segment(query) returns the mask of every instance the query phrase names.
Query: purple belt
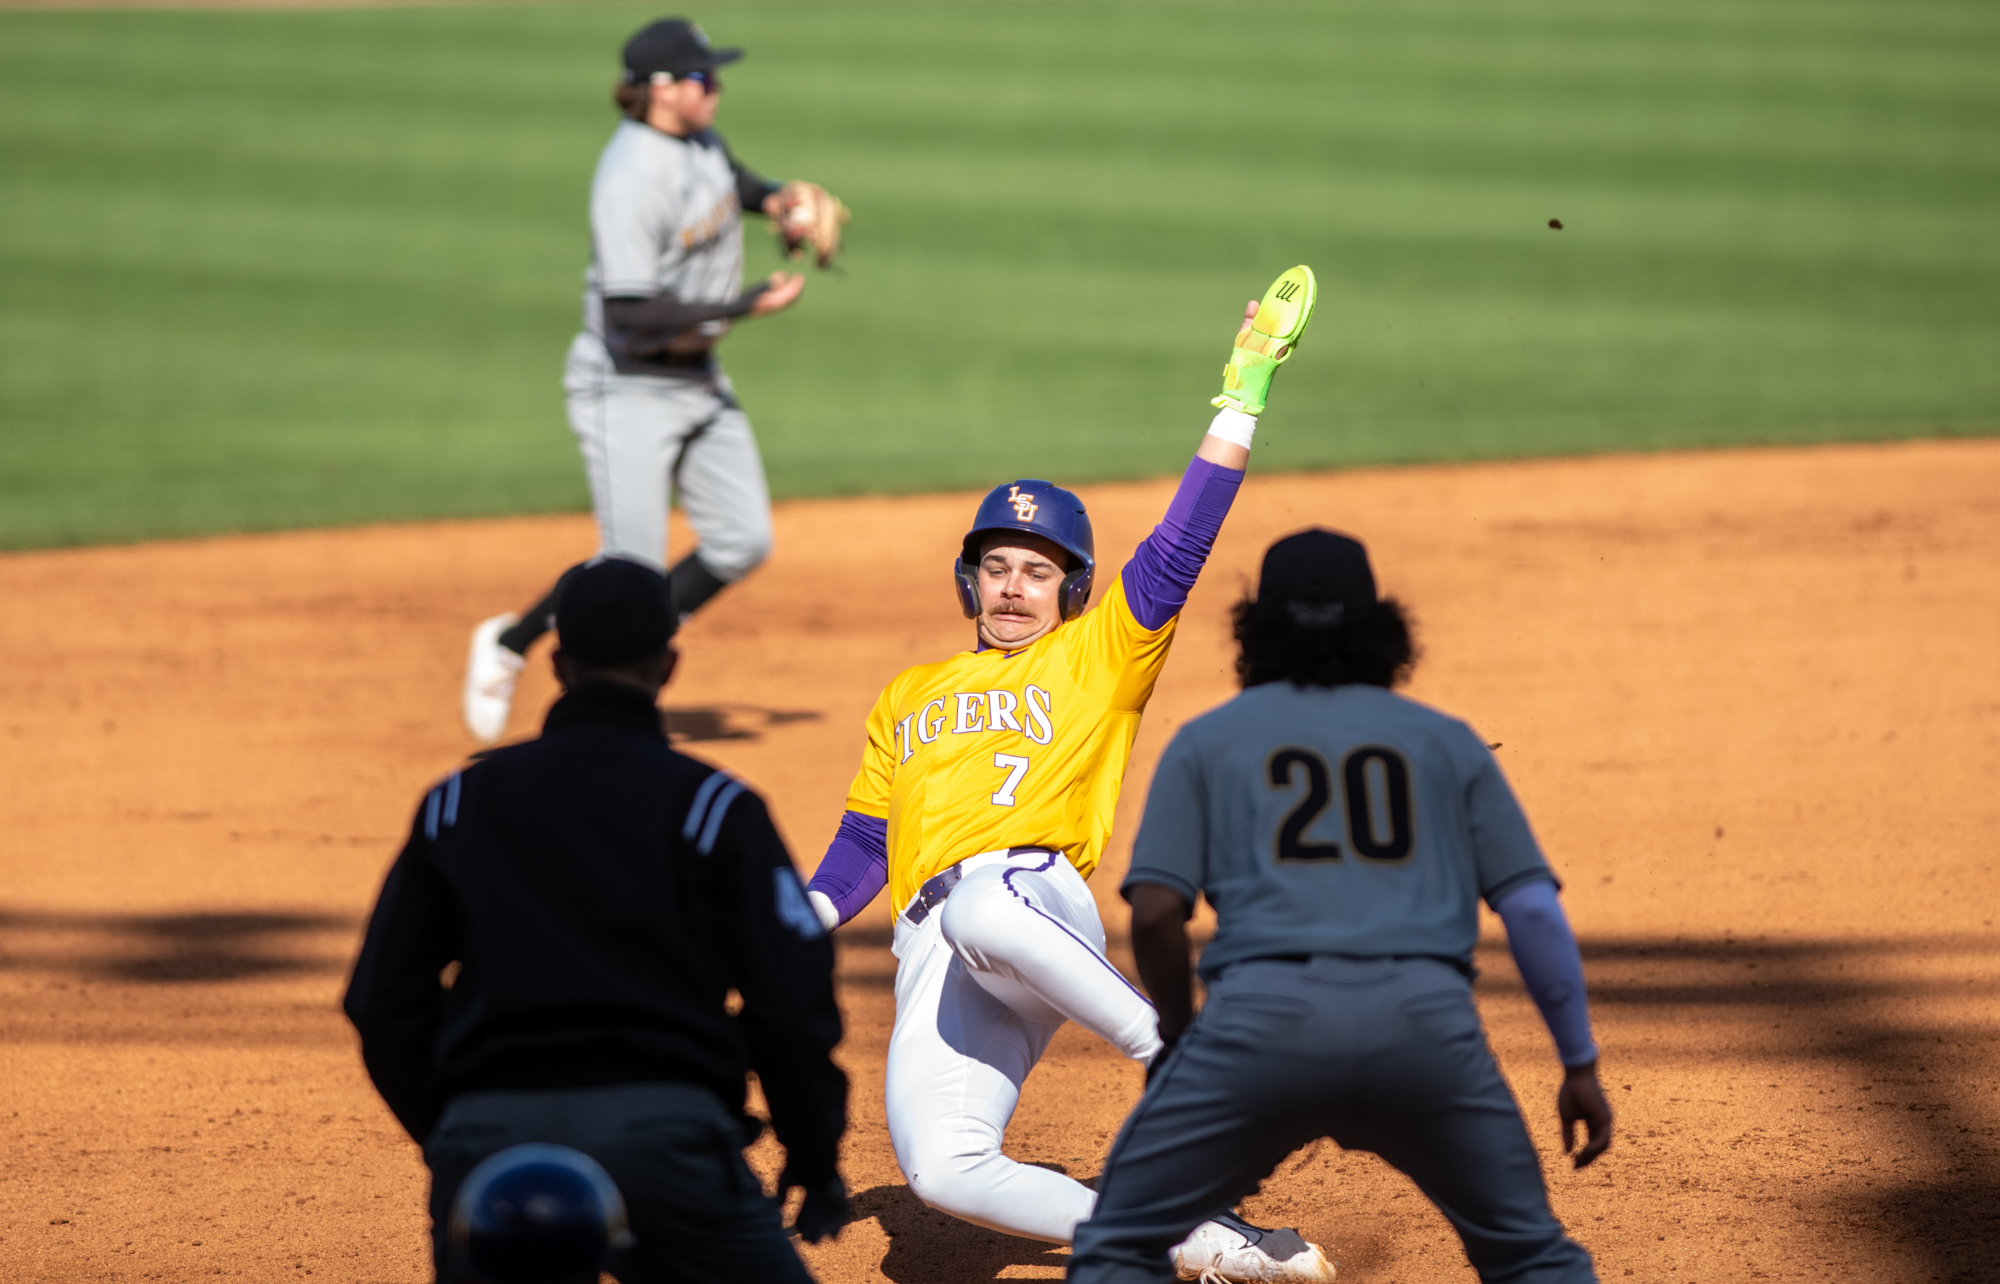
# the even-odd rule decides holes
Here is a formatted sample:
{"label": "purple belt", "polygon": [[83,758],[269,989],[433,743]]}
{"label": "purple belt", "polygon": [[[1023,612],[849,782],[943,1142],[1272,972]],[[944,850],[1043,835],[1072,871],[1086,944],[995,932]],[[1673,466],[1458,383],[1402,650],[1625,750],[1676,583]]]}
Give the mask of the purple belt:
{"label": "purple belt", "polygon": [[[942,903],[963,877],[962,863],[952,865],[924,882],[902,913],[913,927],[925,921],[936,906]],[[1053,853],[1053,849],[1029,846],[1009,848],[1006,853],[1009,857],[1027,853]]]}

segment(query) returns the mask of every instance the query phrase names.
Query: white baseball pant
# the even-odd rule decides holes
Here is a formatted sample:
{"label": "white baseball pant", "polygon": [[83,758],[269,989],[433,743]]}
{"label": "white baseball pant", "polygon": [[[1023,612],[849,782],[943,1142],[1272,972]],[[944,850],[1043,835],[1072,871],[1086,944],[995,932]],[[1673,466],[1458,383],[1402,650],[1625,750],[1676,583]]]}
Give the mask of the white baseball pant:
{"label": "white baseball pant", "polygon": [[1012,1161],[999,1149],[1023,1082],[1064,1020],[1074,1020],[1137,1061],[1149,1061],[1161,1047],[1154,1008],[1106,959],[1104,930],[1085,882],[1063,855],[1036,848],[982,853],[960,863],[963,876],[944,902],[917,925],[900,915],[895,926],[896,1016],[887,1056],[885,1091],[888,1125],[896,1157],[914,1193],[931,1206],[988,1229],[1065,1244],[1094,1208],[1095,1193],[1065,1175]]}
{"label": "white baseball pant", "polygon": [[564,381],[570,423],[583,455],[600,533],[600,554],[619,554],[663,569],[667,564],[667,514],[675,490],[698,538],[700,562],[724,583],[739,580],[768,556],[772,541],[770,503],[764,470],[750,422],[737,403],[728,376],[674,378],[617,374],[600,339],[582,332],[569,350]]}

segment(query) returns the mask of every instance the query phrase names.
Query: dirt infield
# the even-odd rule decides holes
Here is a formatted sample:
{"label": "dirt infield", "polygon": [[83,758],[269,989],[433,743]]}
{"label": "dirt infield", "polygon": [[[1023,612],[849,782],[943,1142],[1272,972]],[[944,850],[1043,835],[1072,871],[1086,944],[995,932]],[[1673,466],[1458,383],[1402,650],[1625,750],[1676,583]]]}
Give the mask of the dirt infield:
{"label": "dirt infield", "polygon": [[[1386,586],[1414,607],[1428,651],[1412,692],[1470,719],[1499,749],[1558,867],[1585,950],[1620,1134],[1607,1159],[1575,1175],[1553,1147],[1554,1057],[1496,936],[1479,986],[1493,1041],[1545,1150],[1556,1207],[1612,1280],[2000,1279],[2000,878],[2000,578],[2000,441],[1252,478],[1193,603],[1140,740],[1120,833],[1127,838],[1153,760],[1175,725],[1230,694],[1223,617],[1271,536],[1315,521],[1367,537]],[[522,599],[592,544],[586,520],[550,519],[305,533],[0,557],[0,962],[0,1277],[14,1281],[312,1277],[365,1282],[426,1279],[419,1156],[371,1092],[336,1004],[362,917],[420,790],[466,751],[454,706],[467,627]],[[739,770],[766,792],[807,868],[831,836],[871,697],[896,669],[966,641],[943,575],[969,496],[792,504],[780,510],[776,561],[691,626],[667,705],[687,748]],[[1064,1254],[929,1213],[908,1194],[887,1147],[879,1098],[892,966],[880,904],[839,938],[855,1116],[844,1161],[862,1220],[811,1260],[828,1284],[933,1284],[1060,1276]],[[1285,1163],[1247,1210],[1325,1241],[1355,1282],[1471,1279],[1447,1226],[1399,1175],[1323,1143]],[[1070,1028],[1030,1081],[1008,1144],[1021,1157],[1088,1178],[1139,1086],[1138,1070]],[[1128,550],[1165,503],[1166,483],[1087,490],[1105,550]],[[527,735],[552,691],[538,656],[513,727]],[[1117,937],[1117,845],[1094,885]]]}

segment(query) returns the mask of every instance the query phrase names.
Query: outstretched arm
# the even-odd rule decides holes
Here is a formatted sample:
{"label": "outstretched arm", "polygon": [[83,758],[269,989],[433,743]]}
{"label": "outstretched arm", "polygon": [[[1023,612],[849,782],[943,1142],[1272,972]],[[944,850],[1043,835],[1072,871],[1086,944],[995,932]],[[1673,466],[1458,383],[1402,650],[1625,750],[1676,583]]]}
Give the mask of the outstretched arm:
{"label": "outstretched arm", "polygon": [[[1246,468],[1257,420],[1255,412],[1247,412],[1235,405],[1224,405],[1211,424],[1196,452],[1196,458],[1226,469],[1241,471]],[[1232,354],[1254,338],[1254,327],[1261,305],[1253,299],[1246,304],[1245,317],[1235,337]]]}
{"label": "outstretched arm", "polygon": [[[1230,453],[1247,460],[1248,448],[1217,437],[1212,429],[1189,466],[1163,520],[1138,547],[1120,574],[1126,598],[1139,625],[1148,630],[1161,628],[1181,610],[1210,553],[1245,475],[1241,468],[1216,463],[1209,453]],[[1224,410],[1217,417],[1236,415],[1240,412]]]}
{"label": "outstretched arm", "polygon": [[[1208,556],[1242,482],[1257,418],[1231,406],[1220,409],[1202,440],[1162,521],[1137,549],[1121,573],[1127,600],[1141,627],[1158,629],[1181,610]],[[1242,342],[1259,307],[1250,302],[1236,342]]]}

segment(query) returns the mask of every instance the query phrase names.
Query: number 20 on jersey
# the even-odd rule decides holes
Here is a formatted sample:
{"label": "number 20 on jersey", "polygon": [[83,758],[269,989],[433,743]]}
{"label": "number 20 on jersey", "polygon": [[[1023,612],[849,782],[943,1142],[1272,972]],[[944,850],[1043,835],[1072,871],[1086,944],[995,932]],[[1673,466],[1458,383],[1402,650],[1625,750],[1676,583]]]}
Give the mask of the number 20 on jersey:
{"label": "number 20 on jersey", "polygon": [[[1348,846],[1357,858],[1390,865],[1407,861],[1414,847],[1409,765],[1400,753],[1382,745],[1356,747],[1344,757],[1339,774]],[[1288,745],[1273,752],[1267,761],[1266,786],[1274,792],[1299,789],[1303,775],[1303,788],[1296,802],[1287,810],[1272,837],[1272,857],[1281,864],[1338,861],[1344,857],[1342,844],[1304,837],[1332,802],[1333,773],[1324,757],[1312,749]]]}

